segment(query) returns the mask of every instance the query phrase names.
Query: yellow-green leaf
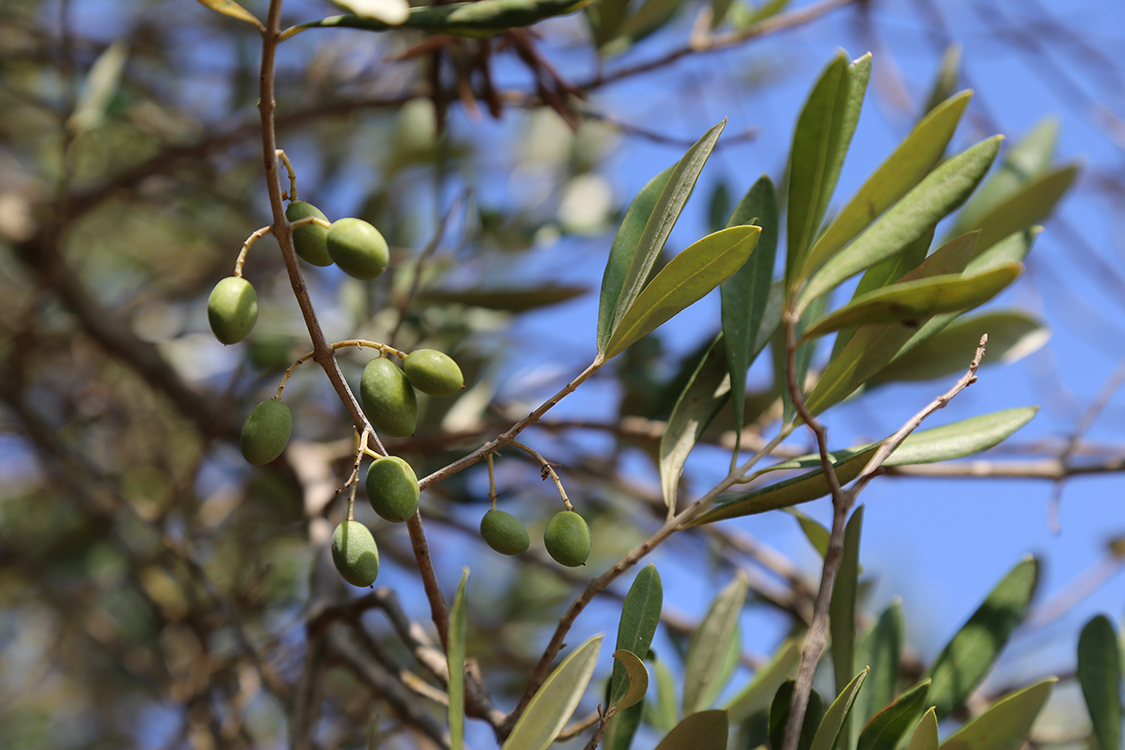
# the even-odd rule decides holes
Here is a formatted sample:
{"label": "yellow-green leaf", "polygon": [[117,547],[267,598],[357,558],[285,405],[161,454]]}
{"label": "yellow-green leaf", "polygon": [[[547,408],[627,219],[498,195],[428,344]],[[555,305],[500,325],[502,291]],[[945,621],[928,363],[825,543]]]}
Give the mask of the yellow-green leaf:
{"label": "yellow-green leaf", "polygon": [[832,750],[836,745],[853,703],[856,695],[861,688],[869,672],[869,668],[865,668],[852,679],[839,694],[829,707],[813,739],[810,750]]}
{"label": "yellow-green leaf", "polygon": [[465,716],[464,693],[464,677],[466,612],[465,589],[470,570],[465,567],[450,610],[447,659],[448,667],[448,679],[450,746],[451,750],[462,750],[464,743],[464,726]]}
{"label": "yellow-green leaf", "polygon": [[682,721],[658,744],[656,750],[726,750],[728,736],[728,714],[722,710],[710,710],[693,714]]}
{"label": "yellow-green leaf", "polygon": [[616,709],[621,710],[626,709],[640,702],[644,697],[647,691],[649,679],[648,672],[641,659],[629,651],[623,649],[615,652],[613,656],[623,667],[627,676],[628,687],[623,697],[611,706]]}
{"label": "yellow-green leaf", "polygon": [[240,5],[234,0],[197,0],[203,5],[214,11],[243,21],[249,23],[264,32],[266,27],[252,14]]}
{"label": "yellow-green leaf", "polygon": [[907,750],[938,750],[939,744],[938,722],[936,716],[935,709],[931,707],[923,716],[910,740]]}
{"label": "yellow-green leaf", "polygon": [[983,250],[1009,235],[1045,221],[1076,179],[1080,167],[1072,164],[1047,173],[1029,181],[1007,198],[999,203],[968,227],[969,230],[982,229],[978,249]]}
{"label": "yellow-green leaf", "polygon": [[940,746],[940,750],[1019,750],[1029,739],[1033,725],[1058,678],[1051,677],[1019,691],[1008,694],[994,703],[983,713],[970,721],[948,737]]}
{"label": "yellow-green leaf", "polygon": [[799,664],[801,644],[798,638],[789,638],[778,647],[769,663],[755,674],[753,679],[738,695],[733,698],[726,708],[731,722],[737,726],[758,712],[767,709],[779,686],[787,680]]}
{"label": "yellow-green leaf", "polygon": [[716,596],[702,622],[692,634],[685,662],[683,692],[683,715],[688,716],[708,708],[723,685],[716,685],[722,672],[722,666],[732,641],[736,636],[738,620],[744,606],[749,588],[749,579],[741,572]]}

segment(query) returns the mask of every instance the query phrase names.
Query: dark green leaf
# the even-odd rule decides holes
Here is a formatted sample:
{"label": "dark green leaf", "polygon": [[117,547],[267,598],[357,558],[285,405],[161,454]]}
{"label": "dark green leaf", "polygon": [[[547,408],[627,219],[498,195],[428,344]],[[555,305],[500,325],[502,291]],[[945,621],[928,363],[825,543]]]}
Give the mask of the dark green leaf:
{"label": "dark green leaf", "polygon": [[837,696],[826,712],[811,745],[809,750],[833,750],[837,743],[857,693],[860,691],[869,671],[866,667],[854,677]]}
{"label": "dark green leaf", "polygon": [[600,49],[619,36],[631,0],[601,0],[586,7],[586,12],[591,19],[594,30],[594,44]]}
{"label": "dark green leaf", "polygon": [[864,505],[856,508],[845,529],[843,553],[832,593],[829,612],[829,618],[833,663],[837,695],[844,692],[853,674],[854,662],[856,612],[856,590],[858,583],[858,560]]}
{"label": "dark green leaf", "polygon": [[589,291],[588,287],[579,286],[547,285],[535,288],[498,288],[479,290],[429,290],[418,295],[419,302],[427,304],[458,304],[487,309],[518,313],[562,303],[583,295]]}
{"label": "dark green leaf", "polygon": [[707,236],[688,247],[672,259],[643,290],[630,305],[628,313],[617,324],[604,352],[604,359],[610,359],[672,317],[710,292],[745,263],[756,243],[760,227],[732,227]]}
{"label": "dark green leaf", "polygon": [[621,30],[621,36],[633,43],[637,42],[657,31],[671,21],[683,5],[684,0],[646,0],[635,13],[628,17],[623,24]]}
{"label": "dark green leaf", "polygon": [[769,664],[758,671],[751,682],[728,704],[727,709],[731,722],[736,725],[744,722],[754,714],[769,707],[770,700],[775,694],[779,686],[787,680],[790,673],[796,669],[800,660],[801,643],[799,639],[791,638],[783,642],[776,651]]}
{"label": "dark green leaf", "polygon": [[1122,712],[1120,660],[1117,635],[1107,616],[1100,615],[1087,622],[1080,635],[1077,652],[1077,670],[1078,678],[1093,725],[1094,734],[1101,749],[1120,748]]}
{"label": "dark green leaf", "polygon": [[741,571],[716,597],[703,620],[693,633],[685,662],[683,688],[683,715],[687,716],[707,709],[722,685],[715,686],[715,682],[720,679],[721,669],[731,642],[736,636],[738,620],[746,601],[750,581]]}
{"label": "dark green leaf", "polygon": [[464,745],[464,724],[465,718],[464,677],[466,614],[465,588],[470,569],[465,567],[449,613],[448,652],[447,656],[448,670],[448,682],[450,745],[451,750],[461,750]]}
{"label": "dark green leaf", "polygon": [[[662,582],[654,564],[649,564],[637,574],[625,599],[622,609],[615,651],[625,650],[642,659],[647,655],[658,624],[662,607]],[[612,674],[609,701],[611,705],[619,701],[628,688],[627,676],[623,665],[615,663]]]}
{"label": "dark green leaf", "polygon": [[687,717],[676,726],[657,746],[656,750],[727,750],[728,720],[726,712],[721,710],[710,710],[697,713]]}
{"label": "dark green leaf", "polygon": [[1058,678],[1051,677],[1019,691],[1008,694],[994,703],[983,713],[967,723],[947,738],[940,746],[940,750],[1019,750],[1029,739],[1033,725]]}
{"label": "dark green leaf", "polygon": [[948,715],[962,704],[988,673],[1014,628],[1024,616],[1034,591],[1038,575],[1038,562],[1029,556],[1014,568],[993,590],[979,608],[937,657],[928,672],[932,680],[928,701],[935,707],[939,719]]}
{"label": "dark green leaf", "polygon": [[663,498],[667,507],[674,508],[676,504],[677,489],[682,470],[690,452],[701,435],[731,395],[723,334],[719,334],[702,358],[676,403],[660,441],[660,470]]}
{"label": "dark green leaf", "polygon": [[[924,681],[905,693],[896,701],[879,712],[863,729],[858,741],[857,750],[895,750],[899,742],[918,721],[927,707],[926,699],[929,687],[929,681]],[[859,710],[857,705],[852,711]],[[855,718],[860,719],[858,713]]]}
{"label": "dark green leaf", "polygon": [[[762,228],[755,251],[742,267],[720,285],[723,335],[730,375],[730,386],[735,418],[735,433],[740,439],[743,426],[747,371],[770,337],[764,330],[769,325],[768,308],[779,234],[779,210],[776,189],[769,178],[763,175],[748,191],[727,223],[728,227],[755,223]],[[780,303],[780,287],[777,298]]]}
{"label": "dark green leaf", "polygon": [[857,273],[898,253],[923,236],[943,218],[963,203],[976,187],[996,157],[1002,136],[987,139],[940,165],[842,251],[831,257],[812,277],[798,299],[797,309],[802,310],[811,302]]}
{"label": "dark green leaf", "polygon": [[946,49],[943,55],[938,74],[935,80],[929,96],[923,110],[923,116],[931,111],[951,96],[956,88],[960,77],[961,59],[961,45],[953,42]]}
{"label": "dark green leaf", "polygon": [[[781,750],[784,744],[784,735],[789,716],[794,688],[794,681],[788,680],[779,687],[771,705],[768,722],[770,745],[773,750]],[[809,750],[825,715],[824,700],[815,689],[810,693],[797,750]]]}
{"label": "dark green leaf", "polygon": [[[868,665],[871,671],[865,683],[865,689],[857,696],[853,711],[855,720],[852,724],[852,738],[860,736],[860,731],[873,715],[891,704],[894,699],[904,639],[905,626],[901,600],[896,600],[880,616],[873,626],[866,631],[860,640],[857,650],[857,663]],[[853,738],[852,747],[856,744]]]}

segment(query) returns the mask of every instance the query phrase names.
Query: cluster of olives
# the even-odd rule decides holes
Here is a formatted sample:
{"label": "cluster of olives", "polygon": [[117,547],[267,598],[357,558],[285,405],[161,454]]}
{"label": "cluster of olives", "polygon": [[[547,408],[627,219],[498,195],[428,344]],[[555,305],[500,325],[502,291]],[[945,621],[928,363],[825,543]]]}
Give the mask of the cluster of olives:
{"label": "cluster of olives", "polygon": [[365,413],[374,428],[392,437],[405,438],[413,434],[417,423],[418,411],[415,389],[432,396],[449,396],[459,391],[464,385],[463,374],[454,360],[444,353],[430,349],[420,349],[405,356],[402,369],[383,356],[372,360],[364,368],[360,385],[361,402]]}
{"label": "cluster of olives", "polygon": [[[587,523],[577,512],[567,510],[558,513],[548,522],[544,535],[544,544],[551,557],[560,564],[570,567],[578,567],[584,565],[591,551],[591,535]],[[530,545],[529,534],[521,522],[506,512],[493,509],[484,514],[480,526],[480,532],[484,540],[493,550],[506,555],[518,555],[527,551]]]}

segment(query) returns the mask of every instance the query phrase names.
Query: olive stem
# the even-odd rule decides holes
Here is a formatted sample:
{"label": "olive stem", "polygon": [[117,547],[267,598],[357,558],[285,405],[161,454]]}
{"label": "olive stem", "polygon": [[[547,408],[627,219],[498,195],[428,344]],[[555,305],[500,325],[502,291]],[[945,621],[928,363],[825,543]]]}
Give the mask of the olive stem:
{"label": "olive stem", "polygon": [[[353,428],[355,439],[354,443],[356,456],[354,462],[353,469],[344,485],[336,491],[337,496],[345,489],[350,486],[352,487],[352,496],[354,499],[355,487],[357,486],[358,472],[361,465],[363,456],[368,453],[367,442],[367,433],[361,434]],[[349,514],[351,507],[351,500],[349,500]]]}
{"label": "olive stem", "polygon": [[281,161],[285,167],[287,172],[290,188],[287,193],[282,192],[282,198],[290,201],[294,201],[298,200],[298,196],[296,184],[296,174],[292,164],[283,149],[276,149],[275,154]]}
{"label": "olive stem", "polygon": [[512,441],[512,445],[526,452],[539,461],[542,467],[543,478],[546,479],[548,474],[554,482],[568,511],[574,512],[574,508],[568,498],[564,488],[558,475],[555,471],[552,464],[536,451],[525,444],[516,441]]}
{"label": "olive stem", "polygon": [[271,225],[259,229],[252,233],[243,244],[235,263],[234,277],[238,278],[242,278],[242,269],[249,250],[255,241],[273,230]]}
{"label": "olive stem", "polygon": [[326,220],[316,216],[307,216],[290,223],[291,230],[308,225],[314,225],[329,229],[332,227],[332,223]]}
{"label": "olive stem", "polygon": [[495,479],[494,462],[494,457],[492,453],[487,456],[487,464],[489,479],[489,498],[492,510],[496,510],[497,498]]}
{"label": "olive stem", "polygon": [[[385,353],[394,354],[402,359],[407,358],[407,354],[388,345],[367,340],[353,339],[333,343],[328,346],[334,351],[341,348],[352,346],[373,348]],[[275,400],[280,400],[282,392],[287,382],[297,367],[315,357],[316,351],[301,356],[285,372],[275,395]],[[386,454],[386,450],[376,436],[372,433],[379,448]],[[293,224],[296,226],[298,222]]]}

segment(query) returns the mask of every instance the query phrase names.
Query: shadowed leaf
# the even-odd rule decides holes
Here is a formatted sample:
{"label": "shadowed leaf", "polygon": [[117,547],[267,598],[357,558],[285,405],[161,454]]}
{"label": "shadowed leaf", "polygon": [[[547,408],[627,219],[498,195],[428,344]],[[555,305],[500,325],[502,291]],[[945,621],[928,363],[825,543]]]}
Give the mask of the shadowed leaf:
{"label": "shadowed leaf", "polygon": [[1077,669],[1078,679],[1100,748],[1119,748],[1121,744],[1121,729],[1122,713],[1120,660],[1117,635],[1107,616],[1099,615],[1086,623],[1079,638],[1077,656]]}
{"label": "shadowed leaf", "polygon": [[[858,741],[857,750],[894,750],[910,728],[916,724],[926,708],[926,699],[929,687],[929,681],[925,681],[904,693],[901,697],[874,716],[862,731]],[[859,709],[857,705],[853,710]]]}
{"label": "shadowed leaf", "polygon": [[799,664],[801,644],[797,638],[788,638],[777,649],[768,665],[758,670],[751,681],[728,705],[726,709],[733,724],[741,724],[757,712],[767,709],[779,686],[786,681]]}
{"label": "shadowed leaf", "polygon": [[701,711],[687,717],[674,728],[657,746],[656,750],[726,750],[727,745],[728,723],[727,712],[720,710]]}

